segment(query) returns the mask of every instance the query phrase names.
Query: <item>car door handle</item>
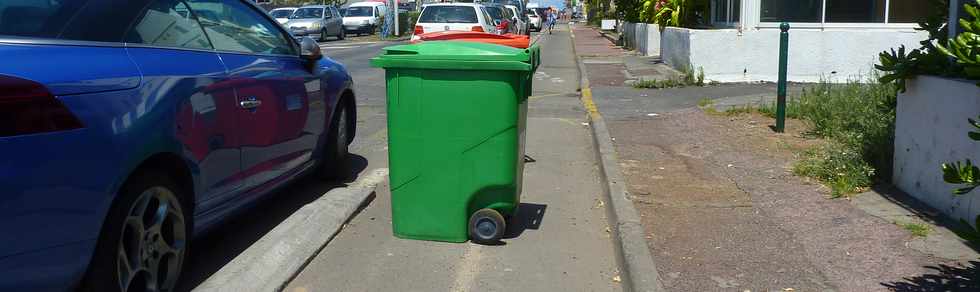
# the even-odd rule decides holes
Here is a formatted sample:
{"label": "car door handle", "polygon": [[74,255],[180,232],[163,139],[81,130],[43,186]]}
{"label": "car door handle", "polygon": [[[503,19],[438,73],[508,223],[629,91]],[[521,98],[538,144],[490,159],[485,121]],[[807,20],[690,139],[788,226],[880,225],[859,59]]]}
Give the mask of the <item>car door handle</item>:
{"label": "car door handle", "polygon": [[261,101],[253,97],[247,99],[246,100],[240,101],[240,106],[245,109],[254,109],[260,106],[261,105]]}

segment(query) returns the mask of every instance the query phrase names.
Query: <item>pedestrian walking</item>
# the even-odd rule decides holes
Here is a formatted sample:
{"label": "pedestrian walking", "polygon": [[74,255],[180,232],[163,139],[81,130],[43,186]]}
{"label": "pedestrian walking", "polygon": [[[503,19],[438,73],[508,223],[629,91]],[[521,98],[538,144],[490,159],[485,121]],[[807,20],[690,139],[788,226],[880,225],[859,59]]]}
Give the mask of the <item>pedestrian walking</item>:
{"label": "pedestrian walking", "polygon": [[552,31],[554,26],[557,21],[556,11],[553,9],[549,9],[548,14],[548,28],[549,34],[552,34]]}

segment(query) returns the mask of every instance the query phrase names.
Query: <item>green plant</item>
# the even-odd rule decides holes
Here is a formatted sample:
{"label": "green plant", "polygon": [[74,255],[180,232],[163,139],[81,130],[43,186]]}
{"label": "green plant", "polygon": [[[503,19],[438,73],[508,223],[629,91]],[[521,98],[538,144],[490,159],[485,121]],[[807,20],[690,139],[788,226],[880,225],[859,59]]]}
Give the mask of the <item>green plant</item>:
{"label": "green plant", "polygon": [[[796,174],[816,178],[830,187],[835,197],[849,194],[870,186],[877,179],[888,179],[891,175],[893,144],[894,136],[896,85],[889,83],[876,83],[877,76],[871,76],[869,83],[853,80],[844,84],[835,84],[822,82],[807,88],[799,95],[788,98],[786,105],[786,117],[802,120],[811,128],[806,134],[830,140],[828,145],[806,151],[795,167]],[[761,105],[758,111],[773,118],[775,111],[775,102]]]}
{"label": "green plant", "polygon": [[[954,58],[958,64],[963,66],[964,74],[967,78],[980,80],[980,7],[980,0],[976,0],[977,6],[968,4],[964,4],[964,10],[972,19],[969,20],[965,18],[959,19],[959,24],[963,27],[963,32],[959,33],[955,38],[949,39],[947,47],[941,44],[937,44],[936,48],[941,52],[946,55]],[[976,84],[980,87],[980,81]]]}
{"label": "green plant", "polygon": [[882,83],[895,83],[898,91],[903,93],[906,89],[906,80],[919,75],[959,76],[961,72],[960,67],[951,62],[941,50],[948,32],[947,20],[948,2],[944,0],[932,0],[934,13],[918,24],[916,30],[928,32],[929,38],[920,42],[921,47],[907,51],[902,45],[897,52],[893,49],[879,53],[879,64],[875,64],[875,68],[883,72],[878,81]]}
{"label": "green plant", "polygon": [[692,69],[685,70],[680,78],[675,78],[659,80],[660,79],[647,80],[641,79],[633,83],[633,88],[654,88],[658,89],[691,86],[697,86],[701,87],[705,86],[703,69],[699,69],[699,74],[695,75]]}
{"label": "green plant", "polygon": [[711,99],[706,97],[701,99],[698,102],[698,106],[701,107],[706,107],[711,105],[715,102]]}
{"label": "green plant", "polygon": [[930,233],[932,229],[926,224],[922,223],[909,222],[905,223],[901,223],[895,222],[904,229],[910,232],[913,236],[920,237],[926,237]]}
{"label": "green plant", "polygon": [[864,160],[860,152],[848,145],[838,142],[832,142],[827,145],[805,151],[802,159],[794,165],[793,172],[798,175],[815,178],[826,184],[831,190],[831,197],[836,198],[859,192],[872,184],[876,170]]}
{"label": "green plant", "polygon": [[884,83],[890,83],[895,82],[899,91],[906,92],[906,80],[920,74],[921,70],[919,69],[920,59],[922,54],[920,49],[913,49],[907,55],[905,46],[901,45],[897,52],[892,48],[890,53],[886,51],[879,54],[879,60],[880,64],[876,64],[875,68],[886,73],[879,78],[877,82]]}
{"label": "green plant", "polygon": [[[956,184],[965,185],[964,187],[956,189],[952,192],[956,195],[963,195],[968,193],[980,185],[980,169],[971,162],[972,161],[968,159],[963,162],[944,163],[941,167],[944,181],[951,184]],[[972,140],[980,142],[980,132],[970,131],[967,136]],[[980,123],[972,119],[968,119],[968,123],[975,128],[980,129]]]}

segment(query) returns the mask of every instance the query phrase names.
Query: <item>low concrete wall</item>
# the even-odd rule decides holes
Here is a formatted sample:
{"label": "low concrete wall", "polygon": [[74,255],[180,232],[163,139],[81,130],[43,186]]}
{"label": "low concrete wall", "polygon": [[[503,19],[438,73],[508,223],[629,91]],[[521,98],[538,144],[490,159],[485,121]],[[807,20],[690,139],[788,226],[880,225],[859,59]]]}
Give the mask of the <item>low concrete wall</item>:
{"label": "low concrete wall", "polygon": [[[661,42],[662,54],[666,62],[678,69],[683,69],[689,65],[703,68],[707,79],[723,82],[777,81],[779,29],[756,29],[740,32],[736,29],[691,29],[670,27],[663,31]],[[927,33],[908,29],[797,29],[790,32],[788,80],[802,82],[816,82],[824,78],[830,81],[839,82],[869,74],[877,60],[878,53],[902,45],[913,48],[918,47],[918,42],[927,38]]]}
{"label": "low concrete wall", "polygon": [[898,187],[916,198],[956,219],[963,219],[973,225],[980,210],[980,190],[961,196],[955,196],[951,193],[956,186],[943,182],[940,164],[968,159],[975,161],[980,160],[980,143],[968,138],[967,132],[977,130],[968,124],[967,119],[980,116],[980,89],[973,82],[946,79],[930,76],[921,76],[909,81],[906,92],[898,95],[893,182]]}
{"label": "low concrete wall", "polygon": [[685,69],[689,67],[692,61],[691,56],[692,52],[691,41],[691,30],[673,27],[667,27],[661,35],[661,58],[668,64],[678,69]]}
{"label": "low concrete wall", "polygon": [[635,50],[640,53],[647,56],[660,56],[661,36],[659,26],[655,24],[639,23],[631,23],[625,22],[623,28],[623,32],[627,43],[625,44],[627,48]]}

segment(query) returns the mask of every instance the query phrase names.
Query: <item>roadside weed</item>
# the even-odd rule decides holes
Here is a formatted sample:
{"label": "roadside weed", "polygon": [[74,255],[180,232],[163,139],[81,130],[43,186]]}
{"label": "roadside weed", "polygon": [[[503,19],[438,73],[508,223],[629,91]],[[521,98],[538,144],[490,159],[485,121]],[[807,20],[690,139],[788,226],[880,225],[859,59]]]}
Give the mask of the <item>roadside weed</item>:
{"label": "roadside weed", "polygon": [[900,223],[896,222],[899,226],[906,230],[916,237],[926,237],[931,231],[931,227],[923,223],[916,223],[912,222],[904,223]]}

